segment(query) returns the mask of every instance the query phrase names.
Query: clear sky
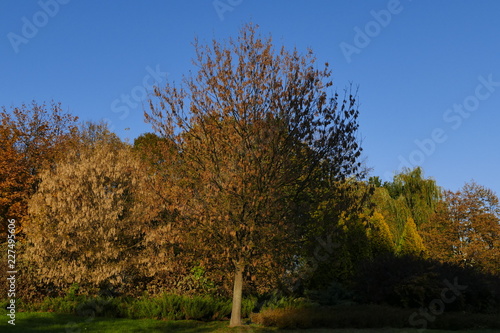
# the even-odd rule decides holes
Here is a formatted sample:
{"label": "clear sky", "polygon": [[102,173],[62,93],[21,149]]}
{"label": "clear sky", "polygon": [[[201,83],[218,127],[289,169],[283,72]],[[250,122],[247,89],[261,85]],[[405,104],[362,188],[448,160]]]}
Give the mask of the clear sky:
{"label": "clear sky", "polygon": [[143,106],[151,86],[171,80],[179,82],[190,69],[194,51],[191,43],[196,35],[202,41],[236,36],[242,25],[251,21],[259,25],[264,35],[271,34],[277,44],[304,50],[311,47],[321,63],[328,60],[333,70],[333,79],[340,93],[350,82],[359,86],[360,130],[367,165],[373,169],[372,174],[387,180],[403,166],[422,166],[426,176],[432,177],[444,188],[456,190],[472,179],[500,193],[499,165],[500,161],[500,1],[478,1],[384,0],[380,1],[230,0],[170,0],[138,1],[56,0],[24,1],[6,0],[0,2],[0,105],[10,107],[36,100],[61,102],[65,109],[85,120],[107,120],[118,135],[131,141],[140,134],[152,130],[143,121]]}

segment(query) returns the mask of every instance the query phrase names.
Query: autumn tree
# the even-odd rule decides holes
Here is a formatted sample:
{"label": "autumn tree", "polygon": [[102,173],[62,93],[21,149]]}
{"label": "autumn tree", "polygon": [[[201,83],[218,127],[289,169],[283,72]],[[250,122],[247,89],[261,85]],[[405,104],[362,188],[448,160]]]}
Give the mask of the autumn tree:
{"label": "autumn tree", "polygon": [[16,131],[7,125],[7,121],[4,117],[0,126],[0,220],[1,218],[0,236],[2,240],[6,240],[7,223],[7,219],[18,218],[24,214],[26,199],[27,201],[28,188],[31,178],[27,170],[23,156],[16,148],[16,143],[18,139]]}
{"label": "autumn tree", "polygon": [[462,189],[456,192],[448,191],[444,192],[444,202],[428,224],[424,226],[424,237],[433,256],[443,261],[449,261],[479,268],[494,274],[500,274],[500,207],[498,198],[492,190],[472,182],[466,184]]}
{"label": "autumn tree", "polygon": [[141,182],[142,165],[130,148],[109,132],[98,130],[99,126],[89,125],[84,132],[89,136],[82,138],[79,149],[70,150],[56,164],[40,173],[41,181],[36,192],[29,201],[29,219],[25,229],[28,243],[27,256],[38,269],[39,278],[45,283],[61,288],[77,282],[86,288],[98,288],[108,284],[116,287],[131,283],[140,266],[148,259],[140,255],[146,230],[150,205]]}
{"label": "autumn tree", "polygon": [[[4,222],[8,218],[14,218],[18,223],[18,230],[22,231],[22,223],[27,211],[27,200],[35,193],[39,180],[39,171],[53,162],[65,151],[64,143],[75,131],[77,118],[63,111],[62,106],[53,102],[49,105],[32,102],[31,104],[9,109],[3,107],[0,114],[0,216]],[[0,233],[5,232],[6,227],[2,221]]]}
{"label": "autumn tree", "polygon": [[195,40],[196,58],[194,62],[198,72],[185,78],[181,87],[169,83],[163,88],[155,87],[155,99],[150,101],[150,110],[144,114],[159,135],[175,145],[180,164],[166,181],[170,181],[169,192],[165,197],[171,208],[177,210],[181,217],[175,227],[183,229],[184,244],[192,244],[203,264],[232,269],[234,278],[233,303],[230,326],[241,326],[241,303],[244,278],[247,273],[267,271],[268,276],[280,271],[280,260],[290,255],[289,249],[296,234],[297,222],[290,212],[296,211],[295,198],[312,184],[312,179],[320,168],[333,179],[342,179],[358,172],[360,149],[356,137],[358,111],[355,104],[355,96],[348,94],[343,101],[336,95],[330,95],[328,89],[332,84],[327,63],[322,70],[315,68],[315,59],[310,51],[304,56],[296,50],[288,51],[283,47],[275,51],[271,38],[260,38],[255,25],[246,25],[236,39],[231,39],[225,44],[214,40],[210,45],[202,45]]}

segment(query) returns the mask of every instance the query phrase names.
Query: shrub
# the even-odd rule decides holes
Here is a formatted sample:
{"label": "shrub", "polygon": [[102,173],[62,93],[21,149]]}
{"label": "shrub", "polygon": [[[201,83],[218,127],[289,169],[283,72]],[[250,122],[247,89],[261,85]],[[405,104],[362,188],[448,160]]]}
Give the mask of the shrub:
{"label": "shrub", "polygon": [[455,280],[460,285],[465,287],[452,303],[446,303],[446,311],[461,311],[491,313],[500,311],[500,278],[482,273],[472,268],[442,263],[432,260],[408,256],[383,256],[375,259],[360,266],[355,283],[355,289],[365,303],[385,304],[403,307],[426,307],[432,300],[440,298],[443,290],[447,287],[446,280],[453,284]]}
{"label": "shrub", "polygon": [[290,309],[307,307],[313,305],[308,299],[304,298],[299,298],[291,296],[282,296],[278,294],[273,294],[267,298],[261,303],[260,310],[284,309]]}
{"label": "shrub", "polygon": [[[207,295],[203,296],[185,296],[173,294],[162,294],[164,295],[154,297],[144,296],[137,299],[121,298],[123,299],[115,299],[104,308],[102,310],[107,315],[114,313],[115,316],[131,318],[147,318],[171,320],[222,320],[228,318],[231,312],[231,302],[230,300]],[[256,305],[256,298],[244,298],[242,305],[242,313],[244,317],[249,315]],[[94,303],[97,309],[101,310],[101,303]]]}
{"label": "shrub", "polygon": [[91,297],[93,298],[88,298],[83,301],[79,303],[75,310],[76,314],[80,316],[87,316],[91,317],[95,316],[100,317],[122,317],[119,308],[119,299],[100,297]]}
{"label": "shrub", "polygon": [[[224,320],[230,316],[232,303],[230,299],[221,298],[209,295],[201,296],[188,296],[172,294],[165,294],[154,297],[144,295],[138,298],[122,297],[110,297],[98,296],[94,297],[81,295],[77,295],[75,288],[64,297],[45,298],[42,302],[30,305],[26,310],[47,312],[70,313],[86,317],[102,316],[109,317],[118,317],[137,319],[143,318],[173,320]],[[248,317],[257,306],[257,297],[243,298],[242,305],[242,317]]]}
{"label": "shrub", "polygon": [[181,310],[185,318],[185,319],[200,320],[204,319],[208,319],[213,312],[213,308],[211,308],[211,301],[213,300],[207,297],[194,296],[190,298],[184,298],[182,303]]}
{"label": "shrub", "polygon": [[[256,297],[246,297],[248,298],[243,298],[242,303],[242,317],[245,318],[249,318],[253,311],[256,310],[258,302],[258,298]],[[228,311],[226,316],[229,316],[231,312],[231,306],[232,304],[229,300],[228,305],[228,307],[229,311]]]}
{"label": "shrub", "polygon": [[[292,329],[299,328],[303,329],[316,328],[331,328],[335,329],[340,328],[382,328],[386,327],[399,328],[422,328],[411,326],[409,319],[414,310],[410,309],[405,309],[376,305],[361,305],[345,306],[277,309],[268,309],[264,310],[259,313],[252,314],[251,319],[254,323],[270,327],[277,327],[281,329]],[[445,330],[489,328],[495,329],[500,327],[500,320],[496,314],[466,314],[454,312],[437,316],[434,321],[427,323],[428,328],[441,329]]]}
{"label": "shrub", "polygon": [[306,291],[306,295],[312,302],[327,306],[342,304],[346,304],[353,303],[355,297],[354,293],[346,288],[341,284],[335,281],[332,281],[325,290],[312,290]]}

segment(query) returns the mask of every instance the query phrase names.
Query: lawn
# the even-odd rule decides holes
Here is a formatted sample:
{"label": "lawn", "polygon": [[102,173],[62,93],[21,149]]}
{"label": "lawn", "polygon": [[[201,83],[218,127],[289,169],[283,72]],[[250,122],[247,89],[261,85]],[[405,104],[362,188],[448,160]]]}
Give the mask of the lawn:
{"label": "lawn", "polygon": [[[350,333],[367,333],[371,332],[390,333],[414,333],[421,332],[417,329],[379,329],[375,330],[369,329],[338,329],[334,330],[322,329],[300,330],[280,330],[252,325],[239,328],[228,328],[228,322],[168,321],[164,321],[148,319],[144,319],[84,318],[71,315],[65,315],[50,313],[25,313],[21,312],[16,314],[16,325],[14,326],[7,323],[8,318],[4,312],[0,327],[0,332],[27,332],[56,332],[75,333],[98,332],[162,332],[185,333],[205,332],[248,333],[284,332],[288,333],[299,332],[303,333],[308,332],[321,333],[325,332]],[[500,332],[496,330],[475,330],[471,331],[462,331],[469,333],[487,333]],[[458,331],[448,331],[426,330],[426,333],[455,333]]]}

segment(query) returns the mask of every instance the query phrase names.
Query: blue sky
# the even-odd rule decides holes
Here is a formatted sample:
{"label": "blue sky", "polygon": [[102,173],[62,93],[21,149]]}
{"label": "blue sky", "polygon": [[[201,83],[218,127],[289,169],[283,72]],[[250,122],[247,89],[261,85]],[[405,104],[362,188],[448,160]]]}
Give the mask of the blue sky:
{"label": "blue sky", "polygon": [[432,1],[428,0],[338,1],[243,0],[141,1],[54,0],[24,1],[0,1],[0,105],[10,107],[35,100],[39,102],[54,100],[62,103],[65,109],[85,120],[107,120],[116,133],[131,140],[150,129],[143,121],[143,107],[146,101],[145,92],[154,84],[164,84],[167,80],[179,82],[190,69],[194,53],[192,42],[196,35],[201,41],[236,36],[242,25],[251,21],[258,24],[262,33],[272,35],[276,44],[305,51],[310,46],[321,63],[328,60],[333,70],[333,79],[339,91],[351,82],[359,86],[360,130],[367,165],[373,169],[372,174],[387,180],[403,166],[422,166],[426,176],[432,177],[444,188],[456,190],[472,179],[500,193],[499,163],[500,117],[500,1]]}

